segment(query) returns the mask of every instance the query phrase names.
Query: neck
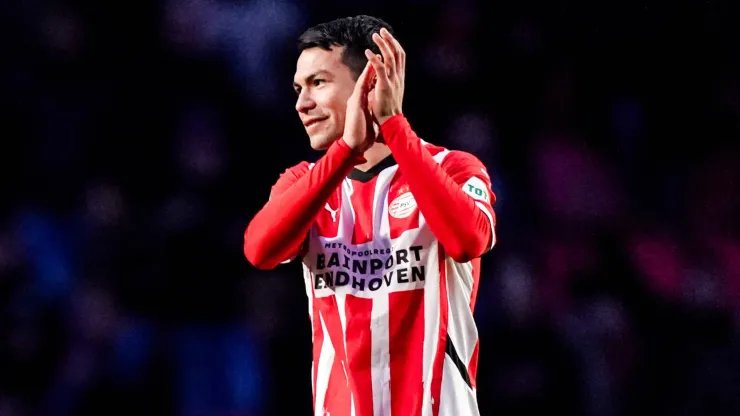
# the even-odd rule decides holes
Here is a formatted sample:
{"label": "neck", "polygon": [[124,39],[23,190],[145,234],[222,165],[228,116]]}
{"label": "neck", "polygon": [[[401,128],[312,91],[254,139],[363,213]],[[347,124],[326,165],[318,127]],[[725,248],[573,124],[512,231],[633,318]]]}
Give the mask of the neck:
{"label": "neck", "polygon": [[375,142],[369,149],[365,151],[363,155],[367,162],[361,164],[354,167],[362,171],[367,171],[391,154],[390,150],[385,144]]}

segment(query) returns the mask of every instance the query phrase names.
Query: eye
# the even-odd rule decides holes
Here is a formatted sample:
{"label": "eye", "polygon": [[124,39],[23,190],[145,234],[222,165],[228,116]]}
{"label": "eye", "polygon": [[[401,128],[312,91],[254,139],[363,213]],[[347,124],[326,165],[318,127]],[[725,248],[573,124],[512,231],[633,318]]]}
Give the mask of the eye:
{"label": "eye", "polygon": [[295,85],[294,90],[296,94],[296,95],[300,95],[301,89],[301,87],[296,86]]}
{"label": "eye", "polygon": [[319,86],[327,81],[324,80],[319,78],[313,80],[313,85],[315,86]]}

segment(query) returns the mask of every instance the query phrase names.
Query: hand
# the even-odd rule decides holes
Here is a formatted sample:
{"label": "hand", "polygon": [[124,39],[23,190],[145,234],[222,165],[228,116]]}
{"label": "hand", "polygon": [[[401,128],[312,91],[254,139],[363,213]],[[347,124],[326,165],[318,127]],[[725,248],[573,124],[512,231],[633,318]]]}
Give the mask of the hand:
{"label": "hand", "polygon": [[402,113],[402,106],[405,84],[405,75],[406,57],[405,52],[398,41],[384,28],[378,33],[372,35],[373,39],[380,49],[383,58],[369,50],[365,51],[366,56],[371,64],[376,75],[376,83],[370,92],[371,96],[369,100],[372,113],[379,125],[380,125],[393,116]]}
{"label": "hand", "polygon": [[368,102],[368,95],[370,91],[373,78],[372,76],[373,72],[372,66],[369,61],[358,79],[352,94],[347,102],[344,133],[342,138],[350,148],[357,152],[361,153],[368,149],[375,141],[377,134],[373,119],[370,113],[370,108]]}

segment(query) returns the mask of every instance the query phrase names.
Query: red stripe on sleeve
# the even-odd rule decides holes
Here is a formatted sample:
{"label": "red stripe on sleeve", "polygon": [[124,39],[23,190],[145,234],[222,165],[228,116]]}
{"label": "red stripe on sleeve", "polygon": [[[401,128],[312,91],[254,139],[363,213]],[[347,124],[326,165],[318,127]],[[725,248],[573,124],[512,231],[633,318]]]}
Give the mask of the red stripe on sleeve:
{"label": "red stripe on sleeve", "polygon": [[462,190],[461,184],[457,183],[435,160],[412,129],[403,115],[396,115],[381,125],[382,136],[407,180],[412,193],[430,228],[445,249],[446,253],[456,261],[465,262],[478,257],[488,250],[493,236],[493,229],[487,216],[477,207],[473,198]]}
{"label": "red stripe on sleeve", "polygon": [[391,416],[410,416],[421,415],[423,395],[423,351],[425,322],[424,317],[424,290],[416,290],[393,292],[389,294],[389,327],[390,343],[389,347],[390,371]]}
{"label": "red stripe on sleeve", "polygon": [[330,147],[326,153],[317,163],[290,186],[277,195],[273,195],[263,208],[256,214],[245,231],[244,244],[244,253],[248,260],[256,267],[263,269],[270,269],[291,258],[294,253],[298,252],[314,220],[328,199],[355,165],[364,162],[364,158],[352,152],[343,140],[337,140]]}

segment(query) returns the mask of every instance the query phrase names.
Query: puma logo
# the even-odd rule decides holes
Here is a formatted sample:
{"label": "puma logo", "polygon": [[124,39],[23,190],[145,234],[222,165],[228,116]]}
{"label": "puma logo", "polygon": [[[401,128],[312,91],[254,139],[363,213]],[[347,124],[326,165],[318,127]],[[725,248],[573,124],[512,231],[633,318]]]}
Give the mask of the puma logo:
{"label": "puma logo", "polygon": [[335,209],[337,210],[332,210],[332,209],[327,201],[324,208],[331,214],[333,223],[334,222],[336,222],[336,218],[339,208]]}

